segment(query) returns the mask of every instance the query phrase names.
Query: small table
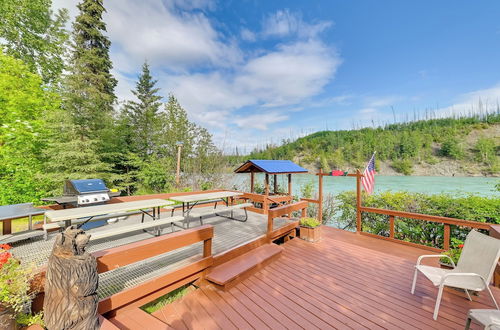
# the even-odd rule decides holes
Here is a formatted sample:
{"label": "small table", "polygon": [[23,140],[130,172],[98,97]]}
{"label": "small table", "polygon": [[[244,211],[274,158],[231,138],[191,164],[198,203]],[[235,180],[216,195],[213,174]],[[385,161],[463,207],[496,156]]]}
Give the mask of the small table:
{"label": "small table", "polygon": [[221,199],[227,204],[225,205],[230,205],[230,199],[234,198],[234,197],[243,195],[243,193],[231,191],[222,191],[218,192],[204,193],[198,194],[186,195],[171,197],[170,199],[178,202],[182,202],[183,215],[188,214],[195,205],[199,202],[209,200],[217,199]]}
{"label": "small table", "polygon": [[21,203],[23,204],[5,205],[0,207],[0,219],[3,223],[3,235],[11,234],[12,230],[11,223],[13,219],[16,219],[28,217],[29,218],[28,229],[31,230],[33,229],[32,218],[33,216],[40,215],[44,214],[47,210],[34,207],[32,203]]}
{"label": "small table", "polygon": [[[150,216],[153,220],[160,219],[160,207],[161,207],[173,204],[173,202],[161,199],[150,199],[148,200],[144,200],[128,202],[116,203],[100,205],[58,210],[53,210],[45,212],[45,220],[48,219],[52,222],[65,221],[65,227],[71,226],[72,220],[74,220],[88,217],[79,227],[89,221],[96,216],[100,215],[139,210],[144,214]],[[147,210],[152,208],[153,211],[151,215]]]}

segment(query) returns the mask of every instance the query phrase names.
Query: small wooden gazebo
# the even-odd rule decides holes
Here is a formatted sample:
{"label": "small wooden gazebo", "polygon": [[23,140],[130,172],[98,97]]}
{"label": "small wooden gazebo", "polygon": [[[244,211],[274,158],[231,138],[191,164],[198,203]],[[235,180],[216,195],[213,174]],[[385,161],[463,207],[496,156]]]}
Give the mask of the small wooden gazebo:
{"label": "small wooden gazebo", "polygon": [[[248,199],[251,199],[255,202],[262,203],[262,209],[254,209],[254,211],[266,214],[268,209],[269,202],[279,204],[277,203],[289,202],[293,199],[292,194],[292,174],[299,173],[306,173],[309,171],[289,160],[248,160],[234,171],[237,173],[250,173],[250,193],[245,194]],[[254,189],[255,177],[255,173],[265,173],[264,190],[264,195],[256,194]],[[277,175],[287,175],[288,179],[288,195],[279,195]],[[270,183],[269,176],[274,175],[274,182],[273,193],[270,192]]]}

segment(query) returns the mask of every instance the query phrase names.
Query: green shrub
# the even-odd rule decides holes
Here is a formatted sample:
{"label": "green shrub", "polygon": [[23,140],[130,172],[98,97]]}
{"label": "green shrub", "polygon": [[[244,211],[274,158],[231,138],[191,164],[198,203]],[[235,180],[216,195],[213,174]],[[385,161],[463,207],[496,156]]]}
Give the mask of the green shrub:
{"label": "green shrub", "polygon": [[402,159],[404,160],[399,160],[393,161],[392,166],[396,171],[405,175],[411,175],[413,172],[413,163],[411,160],[407,159]]}
{"label": "green shrub", "polygon": [[300,226],[314,228],[320,226],[321,224],[318,220],[314,218],[305,217],[300,219]]}
{"label": "green shrub", "polygon": [[456,138],[447,138],[443,143],[440,150],[441,155],[444,156],[454,159],[460,159],[462,158],[464,154],[462,146],[461,146]]}

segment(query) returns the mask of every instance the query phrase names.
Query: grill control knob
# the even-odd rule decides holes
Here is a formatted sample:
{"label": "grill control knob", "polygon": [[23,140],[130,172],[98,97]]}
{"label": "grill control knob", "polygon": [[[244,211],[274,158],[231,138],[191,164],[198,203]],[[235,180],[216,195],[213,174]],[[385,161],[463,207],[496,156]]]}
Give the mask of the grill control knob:
{"label": "grill control knob", "polygon": [[102,197],[103,202],[106,198],[104,197]]}
{"label": "grill control knob", "polygon": [[85,202],[89,202],[89,199],[86,199]]}
{"label": "grill control knob", "polygon": [[94,198],[94,201],[98,201],[98,199],[96,198]]}

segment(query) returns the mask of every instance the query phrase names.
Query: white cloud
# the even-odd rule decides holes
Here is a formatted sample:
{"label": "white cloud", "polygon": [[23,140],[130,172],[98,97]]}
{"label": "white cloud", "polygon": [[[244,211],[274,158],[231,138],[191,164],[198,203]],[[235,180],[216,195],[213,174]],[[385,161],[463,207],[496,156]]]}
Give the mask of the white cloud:
{"label": "white cloud", "polygon": [[240,33],[242,39],[246,41],[253,42],[256,40],[256,34],[250,30],[246,28],[243,28]]}
{"label": "white cloud", "polygon": [[377,109],[373,108],[364,108],[358,111],[360,112],[358,113],[363,114],[373,114],[377,112]]}
{"label": "white cloud", "polygon": [[195,11],[188,11],[184,9],[209,3],[205,1],[191,1],[181,7],[175,7],[178,1],[164,3],[160,1],[149,0],[141,1],[111,1],[107,3],[107,13],[105,17],[109,35],[115,47],[128,56],[130,61],[136,64],[141,63],[146,57],[152,65],[175,71],[181,71],[197,65],[207,65],[228,66],[239,62],[241,58],[240,50],[233,43],[224,41],[222,36],[214,27],[209,19],[203,12]]}
{"label": "white cloud", "polygon": [[283,121],[289,118],[287,115],[277,112],[270,112],[266,113],[256,114],[237,118],[233,121],[238,127],[243,128],[252,128],[264,131],[267,130],[269,125],[275,123]]}
{"label": "white cloud", "polygon": [[366,102],[368,107],[375,108],[384,107],[392,105],[396,102],[402,99],[400,98],[402,97],[392,96],[383,96],[381,97],[375,97],[367,98]]}
{"label": "white cloud", "polygon": [[[241,125],[245,120],[241,117],[235,120],[231,120],[231,113],[244,107],[254,107],[254,111],[260,108],[282,107],[288,105],[296,105],[319,93],[328,81],[333,78],[335,72],[341,61],[337,54],[318,41],[309,41],[280,46],[276,50],[248,60],[241,68],[230,73],[217,71],[206,73],[175,75],[166,75],[159,80],[167,82],[164,86],[166,90],[171,90],[178,98],[181,103],[198,122],[220,128],[231,123]],[[251,128],[266,129],[271,124],[288,119],[283,113],[272,120],[245,126]],[[260,117],[253,117],[250,113],[248,122]],[[288,108],[288,113],[295,110]]]}
{"label": "white cloud", "polygon": [[463,94],[462,94],[454,104],[448,107],[441,108],[435,111],[435,114],[440,117],[444,117],[448,116],[457,115],[484,114],[489,112],[496,111],[500,103],[500,83],[492,87]]}
{"label": "white cloud", "polygon": [[314,24],[310,24],[303,21],[302,16],[298,13],[293,13],[286,9],[284,10],[279,10],[265,18],[262,24],[262,34],[266,37],[284,37],[294,35],[307,38],[314,37],[332,25],[332,22],[328,21],[322,21]]}
{"label": "white cloud", "polygon": [[248,61],[243,68],[242,73],[236,80],[236,84],[243,86],[248,92],[259,96],[260,101],[266,106],[280,106],[294,104],[320,92],[327,82],[332,79],[341,61],[338,55],[319,41],[311,40],[306,42],[300,42],[279,46],[277,51],[271,52]]}

